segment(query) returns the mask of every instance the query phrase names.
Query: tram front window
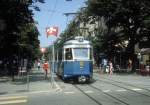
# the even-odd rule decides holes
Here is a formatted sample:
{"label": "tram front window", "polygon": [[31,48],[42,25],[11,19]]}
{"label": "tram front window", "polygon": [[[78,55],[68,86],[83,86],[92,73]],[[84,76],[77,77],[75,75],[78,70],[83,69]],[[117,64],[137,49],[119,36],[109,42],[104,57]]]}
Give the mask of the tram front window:
{"label": "tram front window", "polygon": [[89,59],[88,52],[88,48],[74,48],[74,59]]}

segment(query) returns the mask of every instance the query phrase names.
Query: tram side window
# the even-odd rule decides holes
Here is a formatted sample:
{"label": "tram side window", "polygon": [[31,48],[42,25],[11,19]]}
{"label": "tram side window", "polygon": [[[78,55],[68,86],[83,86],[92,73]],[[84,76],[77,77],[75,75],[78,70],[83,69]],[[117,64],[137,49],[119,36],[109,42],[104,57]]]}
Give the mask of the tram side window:
{"label": "tram side window", "polygon": [[68,48],[64,51],[66,52],[65,55],[65,59],[68,60],[72,60],[72,52],[71,48]]}
{"label": "tram side window", "polygon": [[90,48],[90,59],[92,60],[93,59],[93,55],[92,48]]}
{"label": "tram side window", "polygon": [[58,60],[62,60],[62,52],[60,50],[58,53]]}

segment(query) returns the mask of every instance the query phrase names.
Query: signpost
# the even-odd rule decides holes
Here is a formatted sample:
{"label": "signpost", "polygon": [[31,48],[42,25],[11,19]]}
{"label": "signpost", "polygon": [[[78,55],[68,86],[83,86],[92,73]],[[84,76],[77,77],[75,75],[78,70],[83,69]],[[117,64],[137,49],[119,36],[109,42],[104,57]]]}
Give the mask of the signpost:
{"label": "signpost", "polygon": [[[53,89],[54,87],[54,80],[55,82],[54,78],[53,73],[54,75],[55,63],[55,55],[54,44],[53,42],[52,50],[52,63],[50,71],[51,77],[51,85]],[[51,35],[56,36],[57,38],[58,31],[58,27],[54,26],[52,27],[47,27],[46,29],[47,37]],[[51,58],[49,55],[49,59],[50,60],[50,58]],[[49,64],[50,66],[50,61],[49,61]]]}

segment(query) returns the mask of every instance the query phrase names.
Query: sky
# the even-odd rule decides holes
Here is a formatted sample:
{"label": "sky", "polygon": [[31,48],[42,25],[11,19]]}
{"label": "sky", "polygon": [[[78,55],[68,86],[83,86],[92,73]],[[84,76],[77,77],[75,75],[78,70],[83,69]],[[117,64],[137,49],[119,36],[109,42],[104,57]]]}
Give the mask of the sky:
{"label": "sky", "polygon": [[46,47],[53,44],[54,41],[56,41],[57,37],[53,36],[49,36],[47,39],[46,32],[46,27],[54,26],[58,26],[59,30],[58,36],[63,30],[64,32],[64,30],[66,26],[73,17],[74,16],[70,15],[68,17],[63,14],[66,13],[75,13],[80,9],[78,8],[85,7],[85,1],[87,0],[74,0],[70,1],[64,0],[45,0],[45,1],[44,5],[43,3],[37,3],[33,5],[39,6],[40,10],[41,11],[34,11],[34,20],[38,22],[37,26],[40,33],[40,36],[38,37],[40,41],[40,47]]}

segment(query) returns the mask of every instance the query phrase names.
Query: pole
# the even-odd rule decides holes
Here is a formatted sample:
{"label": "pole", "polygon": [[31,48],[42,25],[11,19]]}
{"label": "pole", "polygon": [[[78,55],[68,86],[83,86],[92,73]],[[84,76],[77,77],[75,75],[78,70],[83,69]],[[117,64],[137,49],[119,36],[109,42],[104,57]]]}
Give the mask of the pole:
{"label": "pole", "polygon": [[122,66],[121,62],[122,64],[121,59],[121,51],[120,53],[120,69]]}
{"label": "pole", "polygon": [[26,74],[27,84],[27,91],[29,91],[29,85],[30,79],[29,81],[30,77],[29,79],[29,73],[31,70],[31,62],[28,58],[27,62],[27,66],[26,70],[27,76]]}
{"label": "pole", "polygon": [[52,65],[51,61],[52,63],[52,58],[50,53],[51,51],[51,47],[49,47],[49,65],[50,77],[50,82],[52,85],[52,66],[51,63]]}
{"label": "pole", "polygon": [[27,71],[27,91],[29,91],[29,71]]}
{"label": "pole", "polygon": [[42,63],[44,63],[44,51],[42,54]]}
{"label": "pole", "polygon": [[54,75],[53,77],[54,71],[54,67],[55,69],[54,65],[55,61],[55,56],[54,45],[53,43],[52,54],[52,63],[51,76],[51,84],[53,89],[54,85]]}

